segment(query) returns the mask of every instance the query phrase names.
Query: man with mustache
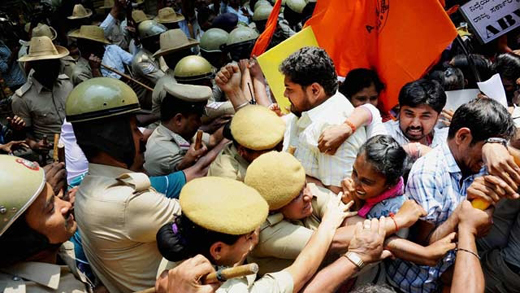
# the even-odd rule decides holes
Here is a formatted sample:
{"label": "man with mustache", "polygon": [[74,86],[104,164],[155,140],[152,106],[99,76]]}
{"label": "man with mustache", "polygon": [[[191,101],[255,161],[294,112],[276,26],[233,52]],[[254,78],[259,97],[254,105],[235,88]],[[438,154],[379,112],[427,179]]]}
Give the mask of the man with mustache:
{"label": "man with mustache", "polygon": [[385,123],[388,134],[392,136],[397,142],[403,146],[410,143],[419,143],[433,148],[446,141],[448,132],[448,128],[438,129],[434,129],[442,110],[446,103],[446,95],[442,87],[438,82],[424,79],[420,79],[406,84],[401,90],[399,94],[399,103],[400,109],[397,121],[389,121]]}

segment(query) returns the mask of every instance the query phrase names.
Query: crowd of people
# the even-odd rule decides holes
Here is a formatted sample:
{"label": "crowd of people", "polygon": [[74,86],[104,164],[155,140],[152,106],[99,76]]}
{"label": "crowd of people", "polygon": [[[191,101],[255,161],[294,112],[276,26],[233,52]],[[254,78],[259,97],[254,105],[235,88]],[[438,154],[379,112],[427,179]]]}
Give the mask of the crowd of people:
{"label": "crowd of people", "polygon": [[[291,108],[281,109],[255,57],[250,54],[275,5],[268,0],[164,1],[157,11],[147,10],[146,1],[107,0],[103,7],[95,7],[90,0],[53,3],[54,14],[26,24],[26,38],[11,41],[4,33],[0,42],[0,67],[3,89],[0,139],[0,291],[11,292],[423,292],[520,292],[520,120],[520,63],[518,29],[489,44],[479,45],[473,32],[464,25],[459,28],[459,36],[422,78],[406,83],[400,90],[397,104],[388,111],[380,97],[386,86],[374,68],[353,68],[345,77],[338,77],[333,61],[323,48],[303,46],[278,65]],[[300,32],[316,7],[316,0],[284,0],[269,49]],[[489,79],[494,74],[499,74],[508,105],[482,93],[455,109],[446,106],[452,92],[477,88],[477,81]],[[258,264],[257,272],[230,278],[222,271],[246,264]],[[217,282],[206,282],[207,275],[215,273]]]}

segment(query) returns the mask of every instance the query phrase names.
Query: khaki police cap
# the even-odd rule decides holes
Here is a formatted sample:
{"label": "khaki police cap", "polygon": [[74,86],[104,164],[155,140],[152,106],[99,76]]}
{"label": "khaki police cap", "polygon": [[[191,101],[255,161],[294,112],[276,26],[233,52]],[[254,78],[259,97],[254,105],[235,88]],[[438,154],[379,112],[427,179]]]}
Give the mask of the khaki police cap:
{"label": "khaki police cap", "polygon": [[55,40],[57,36],[57,33],[55,29],[45,24],[40,23],[35,27],[33,29],[31,35],[31,37],[37,37],[46,36],[50,38],[51,40]]}
{"label": "khaki police cap", "polygon": [[155,57],[171,54],[179,51],[185,49],[193,47],[200,43],[194,39],[187,37],[181,29],[172,29],[161,33],[160,38],[160,49],[153,54],[154,58]]}
{"label": "khaki police cap", "polygon": [[179,200],[183,214],[196,224],[211,231],[232,235],[241,235],[249,233],[258,228],[265,220],[268,214],[268,204],[257,191],[241,182],[227,178],[215,177],[203,177],[191,181],[186,184],[181,191]]}
{"label": "khaki police cap", "polygon": [[251,163],[248,168],[243,182],[256,189],[264,198],[268,202],[270,211],[277,210],[283,207],[289,203],[300,194],[305,185],[305,181],[306,175],[303,167],[299,161],[293,156],[286,152],[277,152],[273,151],[260,156]]}
{"label": "khaki police cap", "polygon": [[44,170],[37,163],[28,161],[24,159],[14,156],[4,155],[0,155],[0,190],[3,192],[0,192],[0,236],[14,223],[19,216],[23,214],[28,207],[34,202],[45,186],[45,177]]}
{"label": "khaki police cap", "polygon": [[278,145],[284,138],[285,126],[285,122],[272,111],[263,106],[255,105],[251,105],[243,108],[236,113],[233,118],[230,127],[233,138],[241,145],[249,149],[256,150],[258,151],[271,149]]}
{"label": "khaki police cap", "polygon": [[45,36],[39,37],[32,37],[30,41],[29,51],[27,55],[23,56],[18,59],[19,62],[24,62],[44,60],[58,59],[69,55],[69,51],[64,47],[58,45],[54,45],[52,41],[49,37]]}
{"label": "khaki police cap", "polygon": [[187,102],[198,103],[207,101],[212,95],[212,89],[207,86],[203,86],[183,84],[175,83],[165,83],[163,86],[164,90],[172,96],[180,100]]}
{"label": "khaki police cap", "polygon": [[69,33],[68,36],[72,38],[81,39],[97,42],[104,44],[110,44],[110,43],[105,37],[104,32],[102,28],[96,25],[82,25],[80,28]]}
{"label": "khaki police cap", "polygon": [[80,4],[76,4],[73,9],[72,15],[67,17],[67,18],[72,20],[79,19],[87,18],[91,16],[92,15],[92,11],[89,9]]}

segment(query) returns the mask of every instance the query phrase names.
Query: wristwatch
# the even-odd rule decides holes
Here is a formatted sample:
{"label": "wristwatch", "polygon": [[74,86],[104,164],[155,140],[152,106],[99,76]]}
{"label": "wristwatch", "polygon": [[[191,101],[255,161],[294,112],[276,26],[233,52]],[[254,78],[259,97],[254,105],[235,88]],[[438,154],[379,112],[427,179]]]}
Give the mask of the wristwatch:
{"label": "wristwatch", "polygon": [[506,139],[497,137],[490,137],[484,142],[487,143],[499,143],[503,145],[507,148],[508,142]]}
{"label": "wristwatch", "polygon": [[365,265],[361,258],[357,253],[353,252],[348,252],[343,256],[345,257],[355,265],[360,271],[364,266]]}

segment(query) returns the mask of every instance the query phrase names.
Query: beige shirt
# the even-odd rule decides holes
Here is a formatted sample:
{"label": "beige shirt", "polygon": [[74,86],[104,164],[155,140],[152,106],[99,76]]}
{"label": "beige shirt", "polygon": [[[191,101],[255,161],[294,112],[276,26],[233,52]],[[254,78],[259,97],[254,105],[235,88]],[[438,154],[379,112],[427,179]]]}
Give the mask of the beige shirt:
{"label": "beige shirt", "polygon": [[[133,76],[139,81],[153,88],[159,80],[159,79],[165,75],[164,71],[161,70],[159,65],[157,61],[150,52],[145,49],[141,49],[140,51],[135,54],[131,64],[131,68]],[[136,93],[138,97],[141,107],[145,109],[152,109],[152,92],[147,90],[143,87],[135,83],[131,83],[132,87]]]}
{"label": "beige shirt", "polygon": [[38,262],[22,262],[9,267],[0,268],[0,292],[14,292],[18,293],[33,292],[72,292],[76,293],[85,292],[92,292],[91,287],[84,274],[76,269],[74,255],[74,245],[70,242],[66,242],[60,248],[59,254],[60,258],[67,265],[62,265]]}
{"label": "beige shirt", "polygon": [[94,272],[110,292],[130,292],[142,290],[154,286],[156,278],[156,272],[162,257],[158,250],[156,242],[156,234],[163,224],[173,221],[175,215],[180,215],[180,206],[177,200],[167,198],[150,187],[149,177],[142,173],[134,173],[125,169],[103,165],[89,164],[89,170],[80,187],[76,196],[75,213],[85,253]]}
{"label": "beige shirt", "polygon": [[314,184],[308,183],[313,195],[312,204],[313,210],[312,215],[302,220],[296,221],[285,220],[282,213],[271,214],[260,228],[259,243],[247,258],[249,263],[256,262],[259,266],[259,274],[261,275],[282,270],[291,265],[310,239],[314,231],[317,230],[322,218],[326,211],[327,204],[335,195],[331,192]]}
{"label": "beige shirt", "polygon": [[71,79],[74,85],[75,86],[84,81],[93,78],[92,71],[91,67],[88,60],[82,57],[80,57],[77,62],[72,71],[72,74]]}
{"label": "beige shirt", "polygon": [[47,89],[32,76],[33,70],[29,75],[27,82],[20,88],[16,91],[12,98],[12,108],[14,114],[22,118],[25,122],[27,127],[31,129],[35,139],[40,140],[44,134],[48,135],[50,142],[55,134],[61,133],[61,127],[65,118],[65,102],[69,94],[72,90],[73,86],[69,79],[66,75],[59,75],[53,87],[52,91]]}
{"label": "beige shirt", "polygon": [[243,182],[249,164],[237,151],[237,149],[232,142],[226,146],[211,164],[208,172],[208,176],[212,176],[229,178]]}
{"label": "beige shirt", "polygon": [[144,167],[150,176],[156,176],[167,175],[176,171],[178,171],[176,167],[183,159],[191,144],[179,135],[173,132],[161,124],[160,124],[154,131],[147,141],[145,156],[145,162]]}

